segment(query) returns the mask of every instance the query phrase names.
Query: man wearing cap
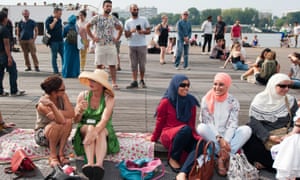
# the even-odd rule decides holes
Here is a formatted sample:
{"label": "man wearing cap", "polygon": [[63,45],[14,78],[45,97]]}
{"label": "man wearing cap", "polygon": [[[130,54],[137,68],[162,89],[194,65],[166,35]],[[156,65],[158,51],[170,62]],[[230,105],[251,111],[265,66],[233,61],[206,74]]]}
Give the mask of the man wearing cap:
{"label": "man wearing cap", "polygon": [[128,38],[129,49],[129,53],[131,65],[132,75],[133,80],[129,86],[127,86],[127,89],[136,88],[138,88],[138,84],[137,80],[138,70],[140,71],[140,85],[142,88],[146,88],[146,85],[144,81],[145,68],[146,62],[147,48],[146,35],[150,34],[150,25],[148,21],[145,17],[140,17],[138,13],[139,13],[138,5],[134,4],[133,3],[130,7],[131,17],[130,19],[126,20],[124,28],[125,30],[125,34],[126,38]]}
{"label": "man wearing cap", "polygon": [[25,63],[26,67],[25,71],[31,71],[31,64],[29,58],[29,52],[30,52],[34,65],[35,71],[39,72],[39,63],[37,58],[36,51],[35,41],[38,35],[38,29],[35,21],[29,18],[30,13],[28,9],[24,9],[22,13],[23,17],[24,17],[18,24],[16,34],[18,38],[24,55]]}
{"label": "man wearing cap", "polygon": [[[109,67],[112,81],[112,85],[115,90],[119,89],[119,88],[116,82],[116,74],[117,54],[115,44],[119,41],[122,34],[123,29],[118,19],[110,14],[112,9],[112,1],[108,0],[104,0],[102,7],[103,7],[103,14],[95,16],[87,23],[86,28],[87,33],[92,39],[96,43],[95,54],[95,64],[98,69],[104,69],[107,64]],[[91,31],[91,27],[95,25],[96,27],[94,35]],[[117,37],[114,36],[114,31],[119,30]]]}

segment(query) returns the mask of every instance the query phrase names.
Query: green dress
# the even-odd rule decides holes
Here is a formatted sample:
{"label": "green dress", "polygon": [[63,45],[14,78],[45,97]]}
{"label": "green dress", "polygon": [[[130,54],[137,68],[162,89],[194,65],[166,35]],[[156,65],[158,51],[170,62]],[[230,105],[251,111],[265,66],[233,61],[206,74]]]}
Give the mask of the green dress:
{"label": "green dress", "polygon": [[[105,99],[104,95],[102,96],[98,109],[92,109],[90,105],[90,101],[92,94],[91,90],[85,99],[89,103],[88,107],[84,112],[81,120],[78,124],[74,138],[74,140],[73,144],[75,152],[78,156],[85,155],[84,147],[82,143],[83,139],[82,135],[81,137],[80,129],[83,125],[87,124],[87,119],[92,119],[96,120],[95,126],[102,118],[102,115],[105,108]],[[107,154],[112,154],[116,153],[120,151],[119,143],[112,124],[112,118],[111,116],[109,120],[107,123],[106,128],[108,132],[107,143]]]}

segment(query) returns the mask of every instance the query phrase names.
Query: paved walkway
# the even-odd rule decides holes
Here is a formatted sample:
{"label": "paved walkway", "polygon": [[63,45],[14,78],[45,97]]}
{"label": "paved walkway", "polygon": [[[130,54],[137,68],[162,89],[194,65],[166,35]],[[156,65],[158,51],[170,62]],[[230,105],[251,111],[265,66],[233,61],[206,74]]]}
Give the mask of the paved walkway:
{"label": "paved walkway", "polygon": [[[129,90],[125,88],[131,81],[131,74],[129,66],[128,53],[127,47],[121,47],[121,63],[122,71],[117,71],[117,82],[121,90],[116,91],[116,103],[113,116],[113,123],[116,131],[129,132],[150,132],[153,130],[155,123],[154,115],[157,104],[168,86],[170,80],[173,75],[177,73],[184,73],[190,78],[191,84],[190,92],[200,100],[203,95],[211,88],[214,75],[218,72],[224,71],[228,73],[232,76],[233,82],[230,92],[239,100],[241,105],[240,118],[240,124],[245,124],[248,120],[248,113],[249,105],[252,99],[256,94],[264,89],[264,87],[249,83],[240,80],[241,71],[235,71],[231,68],[223,69],[218,68],[224,64],[218,60],[210,60],[207,55],[200,55],[200,48],[194,47],[191,48],[190,62],[191,71],[179,70],[175,70],[171,61],[173,55],[167,55],[167,64],[163,65],[159,65],[159,55],[148,55],[147,66],[145,79],[148,89],[140,89]],[[43,93],[40,88],[40,83],[48,76],[52,74],[50,59],[50,50],[43,45],[38,45],[38,56],[40,63],[40,68],[41,72],[24,72],[25,67],[22,53],[13,53],[13,56],[16,60],[19,72],[19,88],[26,90],[27,95],[22,97],[0,97],[0,109],[5,120],[15,122],[19,128],[34,128],[34,124],[36,119],[35,110],[35,104]],[[87,88],[80,84],[77,78],[64,79],[68,95],[75,106],[76,99],[79,92]],[[293,48],[285,49],[276,48],[277,58],[281,66],[281,72],[287,73],[289,68],[290,63],[287,58],[288,54],[298,50]],[[261,48],[252,48],[247,50],[247,59],[253,62],[263,49]],[[94,70],[93,60],[94,54],[88,54],[86,70],[90,71]],[[299,91],[291,90],[290,93],[299,98]],[[4,86],[9,89],[7,74],[4,80]]]}

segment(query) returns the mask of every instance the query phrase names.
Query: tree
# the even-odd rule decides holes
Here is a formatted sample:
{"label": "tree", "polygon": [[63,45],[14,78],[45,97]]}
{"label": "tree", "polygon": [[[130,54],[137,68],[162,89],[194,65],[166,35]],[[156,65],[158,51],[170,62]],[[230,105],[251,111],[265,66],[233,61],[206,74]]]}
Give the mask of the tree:
{"label": "tree", "polygon": [[194,8],[190,8],[188,9],[189,13],[189,21],[190,21],[192,25],[198,25],[200,22],[200,12],[197,10],[199,9],[197,9],[193,7]]}
{"label": "tree", "polygon": [[222,10],[220,9],[205,9],[207,10],[203,10],[201,13],[200,19],[200,23],[201,25],[203,21],[207,20],[208,15],[209,16],[212,16],[212,21],[213,23],[217,21],[217,16],[221,15],[222,14]]}

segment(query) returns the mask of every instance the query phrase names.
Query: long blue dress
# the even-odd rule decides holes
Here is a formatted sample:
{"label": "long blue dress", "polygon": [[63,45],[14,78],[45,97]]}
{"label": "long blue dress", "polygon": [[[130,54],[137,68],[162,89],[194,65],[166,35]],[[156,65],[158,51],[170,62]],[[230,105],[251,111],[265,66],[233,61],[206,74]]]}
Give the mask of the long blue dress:
{"label": "long blue dress", "polygon": [[78,29],[76,27],[76,17],[75,15],[71,15],[68,19],[68,23],[64,28],[63,33],[63,37],[65,38],[64,43],[64,62],[62,68],[62,77],[65,78],[76,78],[79,76],[80,72],[80,62],[79,51],[77,47],[77,44],[71,44],[66,41],[66,37],[69,30],[72,29],[76,29],[77,33],[78,31]]}

